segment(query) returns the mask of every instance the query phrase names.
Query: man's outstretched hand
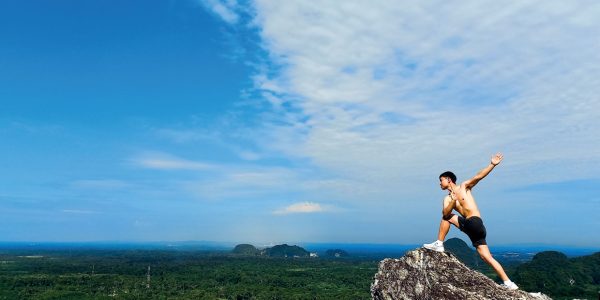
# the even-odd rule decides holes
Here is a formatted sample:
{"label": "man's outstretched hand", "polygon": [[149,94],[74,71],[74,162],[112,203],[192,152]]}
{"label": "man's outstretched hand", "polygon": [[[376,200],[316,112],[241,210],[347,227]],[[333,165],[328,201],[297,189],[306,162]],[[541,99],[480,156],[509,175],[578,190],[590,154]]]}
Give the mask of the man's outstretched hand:
{"label": "man's outstretched hand", "polygon": [[495,166],[499,164],[502,161],[503,157],[502,153],[498,153],[491,157],[491,163]]}

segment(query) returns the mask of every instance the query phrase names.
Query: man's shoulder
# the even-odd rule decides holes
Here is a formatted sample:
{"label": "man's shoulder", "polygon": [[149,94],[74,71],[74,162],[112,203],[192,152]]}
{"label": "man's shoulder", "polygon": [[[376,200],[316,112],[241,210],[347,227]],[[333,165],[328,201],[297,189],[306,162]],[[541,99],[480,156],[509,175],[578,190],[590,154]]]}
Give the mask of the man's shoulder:
{"label": "man's shoulder", "polygon": [[466,191],[472,189],[469,186],[469,182],[471,181],[464,181],[460,184],[460,188]]}

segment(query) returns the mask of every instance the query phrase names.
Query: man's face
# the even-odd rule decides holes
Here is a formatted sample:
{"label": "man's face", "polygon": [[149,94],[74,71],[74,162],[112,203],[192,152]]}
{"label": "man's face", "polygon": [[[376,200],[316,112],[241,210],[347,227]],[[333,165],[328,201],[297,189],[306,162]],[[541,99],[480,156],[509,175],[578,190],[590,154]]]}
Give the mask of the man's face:
{"label": "man's face", "polygon": [[450,181],[448,177],[440,177],[440,186],[442,190],[446,190],[450,185]]}

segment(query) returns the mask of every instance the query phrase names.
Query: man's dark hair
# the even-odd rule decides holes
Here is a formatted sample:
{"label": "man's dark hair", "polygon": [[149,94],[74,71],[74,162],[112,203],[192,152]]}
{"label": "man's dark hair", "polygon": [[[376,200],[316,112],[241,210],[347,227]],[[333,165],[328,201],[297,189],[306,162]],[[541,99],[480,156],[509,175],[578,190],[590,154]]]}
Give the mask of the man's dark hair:
{"label": "man's dark hair", "polygon": [[445,173],[440,174],[439,178],[446,177],[450,178],[453,183],[456,183],[457,178],[455,174],[450,171],[443,172]]}

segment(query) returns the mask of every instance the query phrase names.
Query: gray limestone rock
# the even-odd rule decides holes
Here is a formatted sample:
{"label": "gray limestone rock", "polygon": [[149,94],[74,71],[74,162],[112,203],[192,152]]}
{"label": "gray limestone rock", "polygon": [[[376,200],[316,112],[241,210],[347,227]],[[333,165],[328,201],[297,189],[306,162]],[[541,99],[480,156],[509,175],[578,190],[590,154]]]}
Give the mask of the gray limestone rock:
{"label": "gray limestone rock", "polygon": [[512,291],[502,287],[481,273],[470,269],[458,260],[453,254],[445,252],[441,253],[421,248],[408,252],[400,259],[385,259],[380,262],[378,271],[375,275],[371,290],[372,298],[376,300],[413,299],[433,300],[440,299],[497,300],[510,299],[552,300],[548,297],[540,294],[535,295],[519,290]]}

